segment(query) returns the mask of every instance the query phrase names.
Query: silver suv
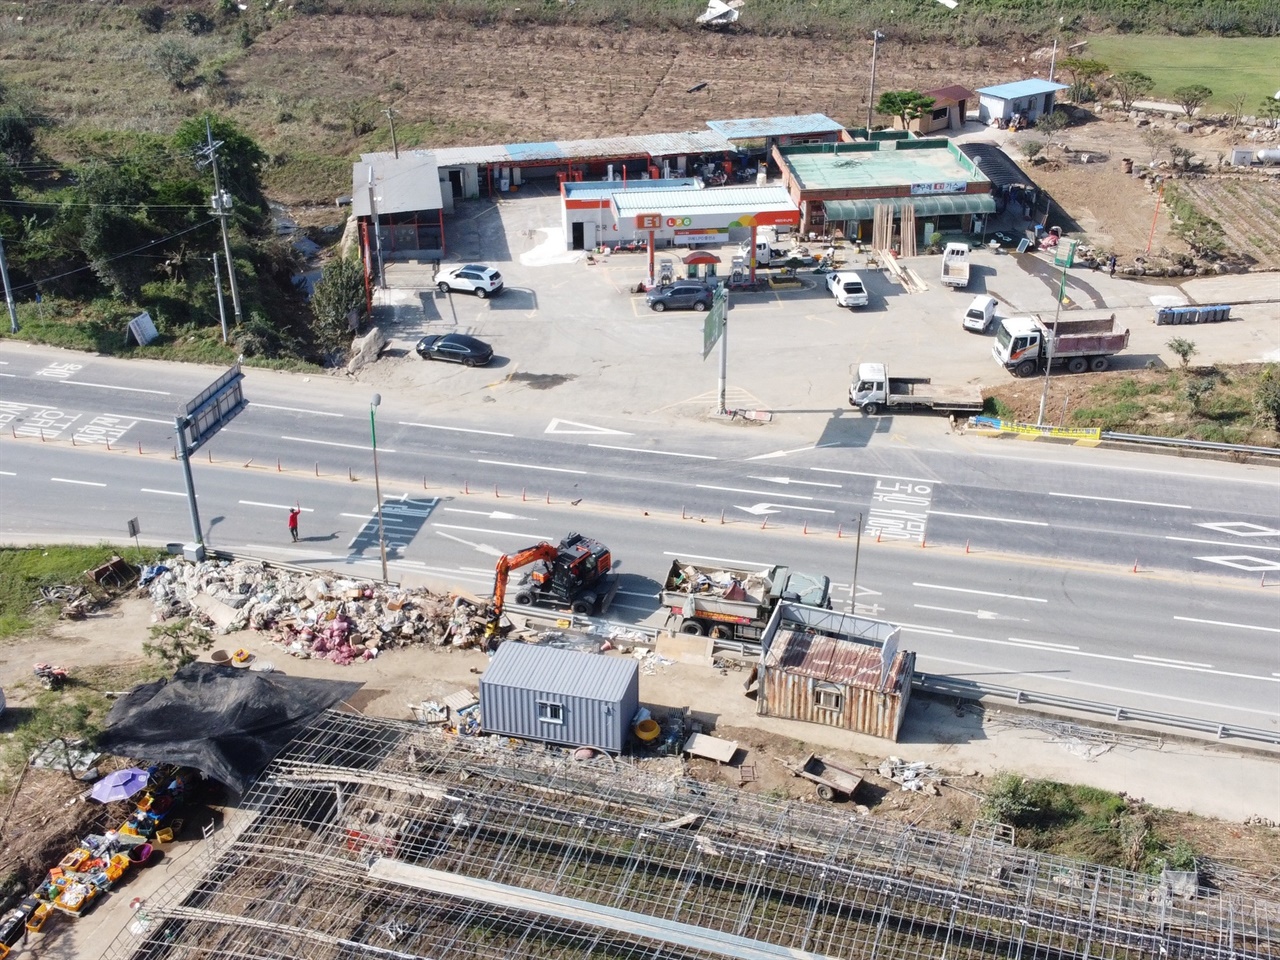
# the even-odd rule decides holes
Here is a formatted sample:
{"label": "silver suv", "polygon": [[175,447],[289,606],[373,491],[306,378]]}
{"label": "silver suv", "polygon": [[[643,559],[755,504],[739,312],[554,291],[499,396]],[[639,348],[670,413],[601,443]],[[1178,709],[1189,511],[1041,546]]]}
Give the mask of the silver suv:
{"label": "silver suv", "polygon": [[694,280],[680,280],[667,285],[650,290],[647,295],[647,303],[652,310],[659,312],[669,309],[691,309],[701,312],[708,310],[712,303],[713,289],[709,284]]}
{"label": "silver suv", "polygon": [[443,269],[436,273],[433,281],[441,292],[457,291],[474,293],[479,299],[498,294],[503,288],[503,279],[496,269],[476,264],[466,264]]}

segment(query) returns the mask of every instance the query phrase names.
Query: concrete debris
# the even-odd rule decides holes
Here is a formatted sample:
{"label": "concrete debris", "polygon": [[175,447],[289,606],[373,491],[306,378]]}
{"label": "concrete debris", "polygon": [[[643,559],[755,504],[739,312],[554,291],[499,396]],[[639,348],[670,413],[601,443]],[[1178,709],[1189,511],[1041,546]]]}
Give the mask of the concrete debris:
{"label": "concrete debris", "polygon": [[639,662],[641,674],[653,675],[666,666],[675,663],[674,660],[660,656],[655,651],[648,651],[637,648],[632,653]]}
{"label": "concrete debris", "polygon": [[347,367],[347,373],[352,376],[365,366],[377,359],[388,343],[386,335],[376,326],[363,336],[354,339],[351,346],[350,357]]}
{"label": "concrete debris", "polygon": [[932,763],[920,761],[916,762],[909,762],[890,756],[879,765],[878,770],[879,775],[900,785],[902,790],[926,793],[935,796],[939,794],[939,785],[943,783],[943,776]]}
{"label": "concrete debris", "polygon": [[447,596],[420,589],[395,588],[371,581],[296,573],[255,561],[208,560],[198,563],[174,559],[171,568],[155,577],[140,593],[151,596],[157,621],[188,615],[210,625],[217,635],[251,628],[268,634],[272,642],[294,657],[326,659],[342,665],[372,659],[389,648],[424,644],[479,647],[490,610],[488,604],[475,604],[462,597]]}

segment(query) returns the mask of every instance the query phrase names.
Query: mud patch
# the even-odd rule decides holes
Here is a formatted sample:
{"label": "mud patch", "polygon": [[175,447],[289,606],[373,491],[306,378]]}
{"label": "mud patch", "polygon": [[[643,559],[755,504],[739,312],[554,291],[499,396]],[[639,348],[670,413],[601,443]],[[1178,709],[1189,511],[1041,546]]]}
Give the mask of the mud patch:
{"label": "mud patch", "polygon": [[513,374],[508,378],[509,382],[526,384],[535,390],[547,390],[577,379],[576,375],[556,374],[537,374],[518,372]]}

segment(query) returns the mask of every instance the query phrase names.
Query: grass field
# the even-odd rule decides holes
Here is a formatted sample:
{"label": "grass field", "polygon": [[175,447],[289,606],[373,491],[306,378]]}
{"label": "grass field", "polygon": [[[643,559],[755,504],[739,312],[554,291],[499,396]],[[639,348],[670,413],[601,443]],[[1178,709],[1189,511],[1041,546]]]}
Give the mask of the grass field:
{"label": "grass field", "polygon": [[1185,37],[1146,35],[1108,35],[1089,38],[1088,55],[1107,64],[1112,72],[1134,70],[1147,74],[1156,82],[1151,99],[1171,100],[1173,89],[1184,85],[1201,84],[1214,90],[1209,112],[1227,112],[1232,97],[1241,93],[1246,95],[1245,114],[1254,114],[1261,99],[1274,95],[1280,86],[1280,75],[1274,66],[1280,59],[1280,39],[1253,38]]}

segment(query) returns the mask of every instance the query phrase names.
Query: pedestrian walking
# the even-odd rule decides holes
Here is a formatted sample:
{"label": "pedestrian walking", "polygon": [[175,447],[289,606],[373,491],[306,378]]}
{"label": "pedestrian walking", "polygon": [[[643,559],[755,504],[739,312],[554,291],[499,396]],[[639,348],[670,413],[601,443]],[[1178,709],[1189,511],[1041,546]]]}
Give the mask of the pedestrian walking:
{"label": "pedestrian walking", "polygon": [[1109,276],[1114,277],[1116,270],[1117,258],[1114,254],[1110,256],[1108,263]]}
{"label": "pedestrian walking", "polygon": [[299,505],[289,511],[288,527],[293,542],[299,541],[298,525],[298,521],[301,510]]}

